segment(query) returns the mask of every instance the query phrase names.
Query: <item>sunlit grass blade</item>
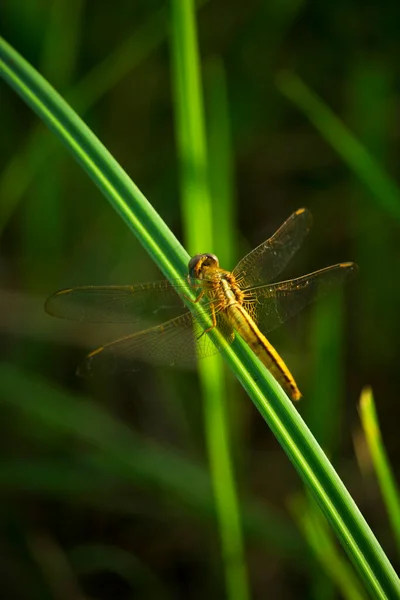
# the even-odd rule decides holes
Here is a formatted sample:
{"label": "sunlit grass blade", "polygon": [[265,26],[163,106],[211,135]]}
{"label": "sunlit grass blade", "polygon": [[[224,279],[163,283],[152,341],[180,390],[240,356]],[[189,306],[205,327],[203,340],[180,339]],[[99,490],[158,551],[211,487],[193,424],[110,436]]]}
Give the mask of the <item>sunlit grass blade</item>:
{"label": "sunlit grass blade", "polygon": [[373,195],[378,205],[390,215],[398,219],[400,218],[400,191],[396,184],[385,171],[379,163],[359,140],[320,98],[307,85],[301,78],[292,72],[282,71],[277,78],[277,85],[280,91],[290,100],[307,116],[323,137],[328,141],[359,179]]}
{"label": "sunlit grass blade", "polygon": [[360,416],[367,443],[389,518],[399,554],[400,556],[400,491],[393,474],[382,438],[377,414],[373,394],[371,388],[367,387],[363,389],[360,398]]}
{"label": "sunlit grass blade", "polygon": [[[171,5],[172,37],[176,129],[178,142],[178,152],[181,165],[180,179],[182,212],[185,237],[191,254],[210,251],[216,247],[214,235],[217,225],[215,221],[209,183],[210,169],[207,157],[207,144],[195,16],[195,3],[191,0],[184,2],[174,0]],[[245,600],[250,597],[242,536],[241,521],[230,448],[227,414],[226,388],[221,357],[215,356],[199,363],[199,370],[203,399],[206,439],[220,532],[225,573],[227,597],[231,600]],[[231,197],[226,196],[224,208],[217,212],[220,220],[226,219],[229,226],[228,212]],[[219,242],[225,248],[231,246],[232,239],[222,224],[221,229],[227,233]],[[226,170],[218,175],[226,182],[229,175]],[[229,155],[228,149],[219,147],[220,151]],[[216,143],[213,137],[211,143]]]}
{"label": "sunlit grass blade", "polygon": [[[283,390],[244,343],[238,340],[228,348],[219,332],[214,329],[207,334],[224,349],[222,354],[289,457],[301,478],[314,495],[334,529],[344,548],[353,562],[373,598],[385,599],[400,598],[400,583],[398,577],[376,538],[334,469]],[[175,279],[185,273],[188,256],[168,228],[137,187],[94,135],[50,85],[8,44],[0,37],[0,75],[37,113],[56,134],[87,172],[168,278]],[[201,307],[197,304],[191,307],[204,325],[208,322]]]}
{"label": "sunlit grass blade", "polygon": [[327,523],[317,507],[308,502],[306,498],[299,496],[290,500],[289,507],[299,528],[321,567],[338,588],[343,598],[347,600],[366,600],[367,596],[362,589],[359,582],[349,564],[345,561],[344,556],[340,554],[333,540]]}

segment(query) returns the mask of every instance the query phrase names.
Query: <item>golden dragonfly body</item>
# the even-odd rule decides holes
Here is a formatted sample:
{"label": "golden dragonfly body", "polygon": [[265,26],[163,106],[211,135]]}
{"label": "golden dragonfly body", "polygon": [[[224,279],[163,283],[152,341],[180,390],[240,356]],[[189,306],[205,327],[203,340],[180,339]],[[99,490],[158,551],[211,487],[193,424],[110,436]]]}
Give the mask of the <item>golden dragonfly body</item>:
{"label": "golden dragonfly body", "polygon": [[251,315],[253,306],[257,299],[252,297],[251,291],[243,291],[234,274],[219,267],[219,262],[216,256],[211,254],[204,254],[193,257],[189,263],[189,277],[193,282],[204,281],[203,288],[197,299],[201,299],[203,293],[213,300],[211,305],[212,327],[217,327],[217,314],[221,314],[232,328],[242,337],[261,361],[270,371],[281,385],[288,391],[294,400],[300,399],[301,394],[293,377],[281,357],[260,330]]}
{"label": "golden dragonfly body", "polygon": [[45,306],[47,312],[53,316],[86,322],[139,322],[144,318],[177,308],[182,312],[182,296],[186,297],[185,288],[188,282],[197,295],[193,303],[200,303],[210,319],[211,325],[206,330],[192,311],[170,319],[165,323],[134,333],[102,346],[89,354],[77,372],[82,375],[102,374],[133,370],[138,362],[186,365],[220,350],[206,333],[216,326],[225,339],[230,344],[238,333],[294,400],[300,399],[301,395],[294,378],[282,359],[264,334],[278,326],[311,302],[326,294],[357,271],[355,263],[340,263],[301,277],[277,283],[269,283],[284,267],[300,246],[311,225],[311,213],[306,209],[300,209],[291,215],[274,235],[244,257],[232,272],[220,268],[217,257],[212,254],[198,254],[189,261],[187,281],[168,282],[164,281],[131,286],[87,286],[62,290],[49,297]]}

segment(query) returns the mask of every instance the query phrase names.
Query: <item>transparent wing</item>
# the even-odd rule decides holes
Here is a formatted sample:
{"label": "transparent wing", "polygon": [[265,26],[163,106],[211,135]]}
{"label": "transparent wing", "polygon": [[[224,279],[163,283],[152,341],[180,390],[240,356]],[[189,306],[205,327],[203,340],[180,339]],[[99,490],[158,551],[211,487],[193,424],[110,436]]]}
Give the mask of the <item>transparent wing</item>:
{"label": "transparent wing", "polygon": [[178,282],[173,285],[165,280],[131,286],[88,286],[62,290],[50,296],[45,303],[45,310],[49,315],[76,321],[96,323],[131,323],[146,317],[154,320],[161,312],[163,320],[177,315],[178,310],[182,312],[184,304],[177,292],[183,288],[183,282]]}
{"label": "transparent wing", "polygon": [[236,266],[233,273],[241,286],[246,288],[255,286],[259,286],[270,281],[278,275],[284,268],[295,253],[300,247],[311,226],[312,220],[311,214],[308,210],[303,208],[296,211],[289,217],[271,238],[264,242],[244,257]]}
{"label": "transparent wing", "polygon": [[256,322],[261,331],[265,333],[274,329],[296,314],[307,305],[332,291],[346,280],[354,276],[358,269],[356,263],[341,263],[295,279],[250,289],[245,291],[246,295],[245,306]]}
{"label": "transparent wing", "polygon": [[[220,350],[204,332],[203,328],[189,311],[179,317],[171,320],[163,324],[120,339],[103,346],[88,355],[78,369],[78,374],[85,377],[95,375],[107,375],[138,370],[143,363],[149,363],[170,366],[176,365],[186,367],[194,365],[198,358],[202,358],[216,353]],[[234,331],[222,314],[216,315],[218,329],[230,344],[234,338]]]}

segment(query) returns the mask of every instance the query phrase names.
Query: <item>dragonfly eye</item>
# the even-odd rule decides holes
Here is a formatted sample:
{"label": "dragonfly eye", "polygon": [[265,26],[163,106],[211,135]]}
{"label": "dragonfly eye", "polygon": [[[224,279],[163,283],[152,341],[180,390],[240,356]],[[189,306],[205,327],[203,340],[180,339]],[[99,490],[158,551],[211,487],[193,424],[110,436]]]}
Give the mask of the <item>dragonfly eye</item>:
{"label": "dragonfly eye", "polygon": [[188,264],[188,268],[189,274],[190,279],[200,279],[202,276],[202,271],[204,267],[208,267],[219,268],[219,261],[217,257],[213,254],[198,254],[191,258]]}

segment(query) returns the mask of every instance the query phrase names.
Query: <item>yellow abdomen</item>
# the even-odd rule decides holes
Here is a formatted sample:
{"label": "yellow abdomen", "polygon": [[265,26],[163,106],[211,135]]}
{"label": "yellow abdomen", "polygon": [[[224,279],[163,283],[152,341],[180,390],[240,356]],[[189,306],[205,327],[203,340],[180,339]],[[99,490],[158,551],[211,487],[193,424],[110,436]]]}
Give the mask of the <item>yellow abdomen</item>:
{"label": "yellow abdomen", "polygon": [[283,360],[275,349],[260,331],[256,324],[246,310],[239,303],[232,303],[227,309],[227,313],[230,321],[235,330],[239,333],[249,346],[293,400],[300,400],[301,394],[293,377]]}

